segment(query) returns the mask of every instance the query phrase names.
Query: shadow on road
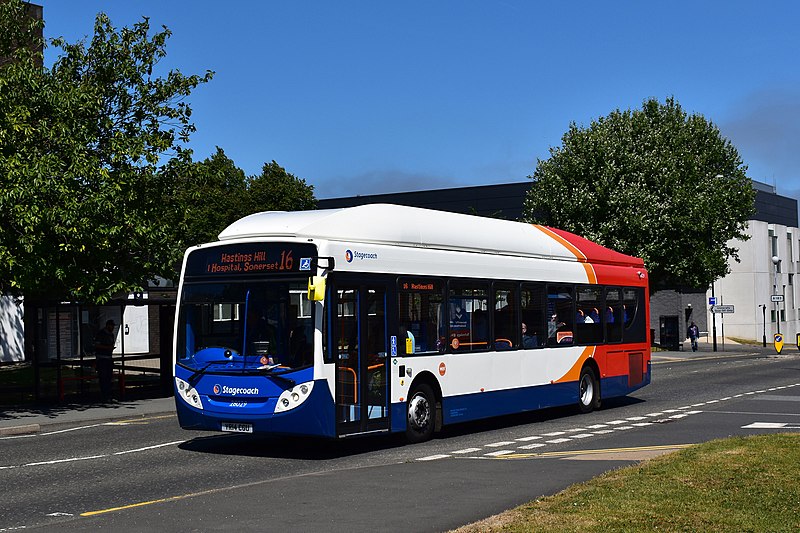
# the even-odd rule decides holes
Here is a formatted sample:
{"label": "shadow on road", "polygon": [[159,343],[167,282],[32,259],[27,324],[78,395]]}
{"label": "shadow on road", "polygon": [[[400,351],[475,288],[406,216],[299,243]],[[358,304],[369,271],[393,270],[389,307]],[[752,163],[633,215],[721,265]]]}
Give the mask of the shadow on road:
{"label": "shadow on road", "polygon": [[[252,457],[294,459],[322,461],[408,446],[403,434],[379,435],[342,439],[325,439],[309,437],[270,437],[234,434],[219,434],[195,438],[180,445],[181,449],[197,453]],[[445,440],[472,434],[476,434],[572,417],[577,421],[581,420],[576,407],[571,406],[546,409],[447,426],[439,433],[434,436],[435,440]],[[600,412],[644,402],[636,398],[622,397],[603,401]]]}

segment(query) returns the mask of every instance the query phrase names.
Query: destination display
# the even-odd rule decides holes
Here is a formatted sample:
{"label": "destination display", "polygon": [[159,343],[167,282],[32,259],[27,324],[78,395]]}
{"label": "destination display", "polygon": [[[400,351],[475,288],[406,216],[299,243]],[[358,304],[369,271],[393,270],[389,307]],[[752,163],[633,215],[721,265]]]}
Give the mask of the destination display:
{"label": "destination display", "polygon": [[441,292],[443,286],[441,281],[436,279],[419,279],[403,278],[399,280],[399,289],[403,292]]}
{"label": "destination display", "polygon": [[318,252],[313,244],[293,243],[247,243],[226,245],[201,249],[191,252],[187,261],[185,275],[193,277],[253,275],[264,275],[284,273],[305,272],[311,274],[312,262]]}

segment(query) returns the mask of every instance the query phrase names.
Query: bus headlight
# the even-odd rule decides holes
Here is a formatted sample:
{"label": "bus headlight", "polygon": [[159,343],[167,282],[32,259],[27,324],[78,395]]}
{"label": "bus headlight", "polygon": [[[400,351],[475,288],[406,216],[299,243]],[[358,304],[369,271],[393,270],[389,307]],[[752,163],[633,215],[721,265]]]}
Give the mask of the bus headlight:
{"label": "bus headlight", "polygon": [[194,407],[202,410],[203,408],[199,393],[187,382],[177,377],[175,377],[176,390],[178,394],[185,402]]}
{"label": "bus headlight", "polygon": [[295,408],[303,403],[310,395],[313,388],[314,382],[312,381],[297,385],[283,392],[279,397],[275,408],[274,413],[279,413],[288,411]]}

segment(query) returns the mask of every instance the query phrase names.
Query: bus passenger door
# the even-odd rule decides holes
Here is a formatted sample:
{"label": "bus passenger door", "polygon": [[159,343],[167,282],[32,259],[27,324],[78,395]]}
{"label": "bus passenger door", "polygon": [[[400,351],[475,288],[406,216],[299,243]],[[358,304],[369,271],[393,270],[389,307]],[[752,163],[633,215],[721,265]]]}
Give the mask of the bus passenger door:
{"label": "bus passenger door", "polygon": [[336,408],[338,435],[343,435],[388,429],[388,369],[386,303],[387,291],[385,286],[369,284],[337,285],[335,292],[337,298],[334,331],[334,344],[337,359]]}

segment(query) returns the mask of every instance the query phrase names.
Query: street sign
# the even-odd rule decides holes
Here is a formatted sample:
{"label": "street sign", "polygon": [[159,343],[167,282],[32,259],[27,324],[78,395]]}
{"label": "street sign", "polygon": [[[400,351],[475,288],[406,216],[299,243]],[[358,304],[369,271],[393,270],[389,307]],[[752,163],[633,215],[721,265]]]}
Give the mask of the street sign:
{"label": "street sign", "polygon": [[708,300],[708,305],[712,306],[716,305],[717,300],[716,297],[709,297]]}
{"label": "street sign", "polygon": [[771,302],[784,302],[784,295],[780,294],[782,295],[771,295]]}
{"label": "street sign", "polygon": [[716,306],[712,306],[712,312],[715,313],[734,313],[734,305],[714,305]]}

